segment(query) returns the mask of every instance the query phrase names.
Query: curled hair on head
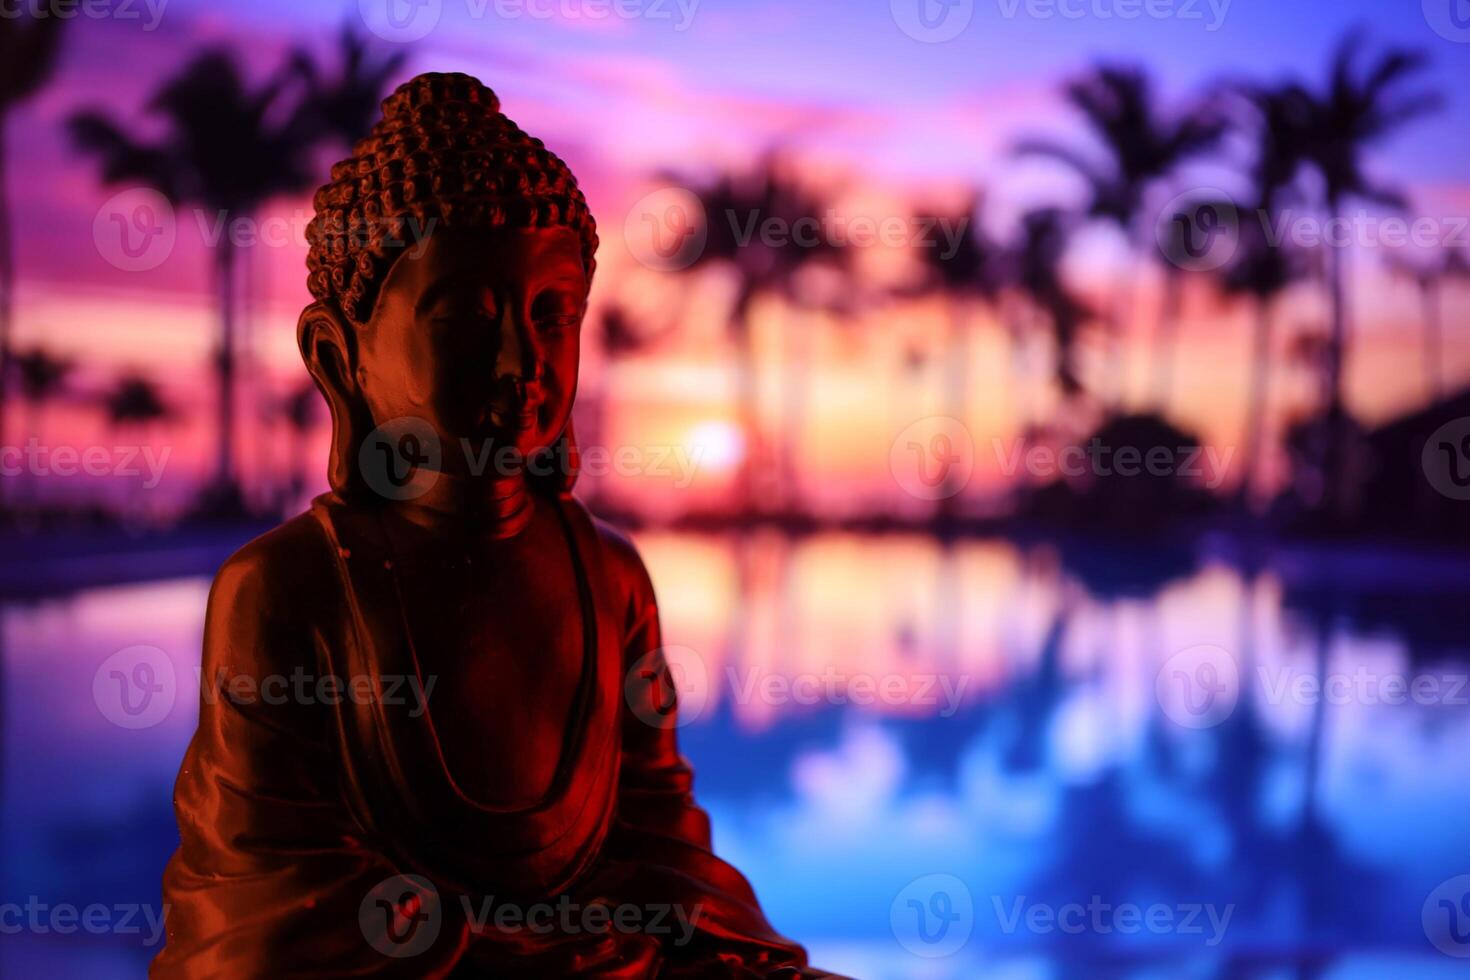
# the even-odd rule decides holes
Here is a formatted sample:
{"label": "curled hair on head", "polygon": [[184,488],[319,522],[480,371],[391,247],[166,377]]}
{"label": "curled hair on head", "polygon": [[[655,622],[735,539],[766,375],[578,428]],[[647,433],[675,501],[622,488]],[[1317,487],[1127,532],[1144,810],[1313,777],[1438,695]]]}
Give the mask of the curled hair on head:
{"label": "curled hair on head", "polygon": [[567,227],[578,234],[588,282],[592,278],[598,241],[594,220],[567,164],[501,113],[498,96],[475,78],[460,73],[426,73],[403,84],[383,102],[383,118],[354,146],[352,156],[332,166],[331,181],[315,193],[313,218],[308,228],[308,289],[318,301],[332,303],[356,326],[369,320],[381,285],[399,252],[441,228]]}

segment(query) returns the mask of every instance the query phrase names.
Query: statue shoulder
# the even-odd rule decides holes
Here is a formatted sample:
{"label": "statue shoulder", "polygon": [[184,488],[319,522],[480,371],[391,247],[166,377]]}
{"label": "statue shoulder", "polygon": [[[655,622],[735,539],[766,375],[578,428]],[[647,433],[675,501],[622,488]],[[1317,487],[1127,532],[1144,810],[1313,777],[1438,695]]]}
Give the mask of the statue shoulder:
{"label": "statue shoulder", "polygon": [[245,544],[222,564],[210,590],[206,627],[206,647],[228,647],[235,656],[276,667],[284,661],[300,662],[323,610],[341,609],[339,582],[328,541],[317,519],[307,512]]}
{"label": "statue shoulder", "polygon": [[602,561],[616,605],[627,610],[630,624],[650,614],[656,615],[657,605],[653,584],[641,555],[626,533],[599,519],[592,518],[602,556]]}

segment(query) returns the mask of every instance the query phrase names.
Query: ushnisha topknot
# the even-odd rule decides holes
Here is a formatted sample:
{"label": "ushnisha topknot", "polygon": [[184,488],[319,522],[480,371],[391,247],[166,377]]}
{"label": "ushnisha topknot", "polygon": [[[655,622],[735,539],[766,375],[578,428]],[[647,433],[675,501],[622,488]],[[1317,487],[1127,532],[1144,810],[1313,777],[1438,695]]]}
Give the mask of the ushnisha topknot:
{"label": "ushnisha topknot", "polygon": [[334,302],[356,325],[368,321],[382,282],[398,252],[442,228],[567,226],[580,236],[583,262],[590,283],[598,240],[594,220],[572,173],[562,160],[500,112],[500,101],[492,90],[473,77],[458,73],[424,73],[403,84],[383,102],[383,118],[354,146],[352,156],[332,166],[331,180],[314,195],[314,216],[308,228],[308,289],[317,300]]}

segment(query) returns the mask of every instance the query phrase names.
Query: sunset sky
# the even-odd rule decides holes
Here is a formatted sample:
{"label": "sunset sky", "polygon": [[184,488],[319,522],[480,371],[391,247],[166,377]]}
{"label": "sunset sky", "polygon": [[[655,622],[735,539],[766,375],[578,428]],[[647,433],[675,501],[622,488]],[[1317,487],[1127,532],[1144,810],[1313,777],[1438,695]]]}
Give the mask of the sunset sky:
{"label": "sunset sky", "polygon": [[[1334,43],[1353,25],[1365,25],[1370,47],[1392,43],[1422,48],[1433,61],[1422,80],[1445,97],[1442,111],[1407,128],[1370,160],[1370,171],[1408,190],[1416,210],[1450,231],[1470,212],[1470,170],[1462,135],[1470,128],[1470,47],[1435,31],[1436,3],[1387,6],[1376,0],[1310,6],[1247,0],[1157,0],[1135,19],[1129,0],[965,0],[972,19],[952,41],[925,44],[901,30],[906,3],[627,0],[645,17],[594,16],[598,0],[428,0],[438,25],[411,45],[410,71],[457,70],[475,73],[498,91],[508,114],[568,160],[586,190],[603,236],[593,307],[616,297],[642,310],[686,309],[684,329],[654,356],[602,372],[591,349],[585,390],[609,394],[611,439],[684,441],[729,415],[719,288],[644,270],[629,261],[622,231],[630,206],[665,174],[697,179],[779,148],[835,200],[870,216],[951,200],[974,184],[986,187],[984,222],[1003,237],[1030,205],[1077,202],[1078,188],[1055,166],[1013,159],[1015,140],[1035,134],[1082,141],[1081,130],[1058,96],[1059,83],[1097,61],[1146,64],[1173,107],[1221,80],[1296,76],[1318,86]],[[262,79],[296,45],[330,59],[341,24],[381,23],[375,2],[302,4],[293,0],[170,0],[154,15],[139,1],[137,19],[80,19],[69,26],[56,78],[12,120],[12,186],[20,245],[17,337],[76,356],[78,388],[96,387],[126,367],[146,370],[186,409],[171,436],[188,457],[208,438],[202,372],[214,333],[202,215],[176,215],[177,245],[157,269],[129,273],[110,264],[92,235],[99,211],[120,188],[99,187],[97,168],[67,146],[63,121],[78,108],[101,107],[147,132],[146,99],[194,50],[225,43]],[[939,335],[948,314],[933,303],[864,312],[858,341],[844,325],[819,321],[807,454],[853,498],[883,491],[888,442],[908,420],[933,412],[934,373],[905,374],[895,363],[907,346]],[[1375,421],[1422,402],[1417,294],[1377,272],[1380,249],[1366,248],[1352,283],[1359,335],[1348,387],[1356,410]],[[1237,439],[1245,386],[1248,310],[1222,304],[1199,282],[1190,289],[1181,348],[1177,415],[1216,442]],[[250,344],[265,366],[245,397],[274,399],[302,380],[291,329],[306,298],[301,230],[309,216],[309,195],[273,204],[269,215],[291,230],[292,244],[249,250]],[[1014,435],[1018,422],[1009,354],[983,313],[975,325],[969,418],[978,445]],[[1101,232],[1080,241],[1076,275],[1104,295],[1122,262],[1115,243]],[[1447,370],[1458,383],[1470,376],[1470,345],[1456,328],[1469,308],[1464,285],[1447,291]],[[1321,322],[1321,298],[1308,290],[1283,302],[1278,335],[1284,345],[1296,327]],[[1151,318],[1144,314],[1127,349],[1128,388],[1145,386]],[[85,405],[57,407],[49,437],[89,424]],[[1277,380],[1278,412],[1302,397],[1300,381],[1285,370]],[[771,311],[757,333],[779,336],[782,311]],[[1140,310],[1150,310],[1151,288],[1145,281]]]}

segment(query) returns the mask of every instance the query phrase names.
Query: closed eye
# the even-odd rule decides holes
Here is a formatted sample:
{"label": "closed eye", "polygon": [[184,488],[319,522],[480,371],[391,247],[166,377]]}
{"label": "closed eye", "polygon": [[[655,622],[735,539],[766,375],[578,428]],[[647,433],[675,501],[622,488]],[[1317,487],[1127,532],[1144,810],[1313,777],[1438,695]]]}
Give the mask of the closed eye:
{"label": "closed eye", "polygon": [[537,295],[531,306],[531,318],[541,329],[558,329],[573,328],[580,324],[583,316],[583,305],[579,296],[565,289],[554,288],[543,291]]}

